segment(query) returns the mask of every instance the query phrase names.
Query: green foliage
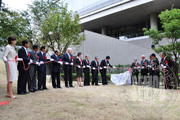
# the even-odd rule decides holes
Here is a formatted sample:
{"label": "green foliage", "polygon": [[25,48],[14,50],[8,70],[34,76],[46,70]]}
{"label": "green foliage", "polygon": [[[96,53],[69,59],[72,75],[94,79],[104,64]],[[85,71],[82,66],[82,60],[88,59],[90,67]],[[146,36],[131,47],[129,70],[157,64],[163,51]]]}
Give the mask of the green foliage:
{"label": "green foliage", "polygon": [[[149,29],[144,28],[143,30],[145,34],[146,35],[147,35],[153,40],[153,44],[156,45],[154,49],[155,51],[155,52],[159,53],[163,51],[167,53],[170,56],[174,56],[176,60],[179,58],[180,50],[180,41],[177,40],[180,38],[180,9],[173,8],[170,10],[166,10],[162,12],[161,13],[159,16],[162,25],[163,31],[159,31],[154,29],[154,28],[147,30]],[[168,44],[166,45],[161,45],[160,42],[164,38],[168,38]]]}
{"label": "green foliage", "polygon": [[79,23],[80,21],[79,16],[77,13],[77,12],[68,11],[67,6],[67,4],[65,5],[61,2],[58,0],[37,0],[32,4],[34,5],[29,5],[30,10],[33,16],[33,20],[35,25],[36,25],[38,31],[40,32],[39,37],[40,44],[46,45],[46,46],[52,50],[57,49],[59,49],[61,54],[65,53],[68,47],[72,45],[78,45],[85,39],[84,34],[80,34],[82,30],[82,28],[80,24]]}
{"label": "green foliage", "polygon": [[4,4],[2,4],[2,10],[0,10],[0,34],[0,47],[4,46],[8,43],[7,38],[11,35],[16,37],[17,39],[17,45],[21,45],[21,41],[25,39],[26,39],[30,40],[32,37],[32,31],[30,25],[30,20],[27,12],[23,11],[24,12],[19,12],[11,10]]}

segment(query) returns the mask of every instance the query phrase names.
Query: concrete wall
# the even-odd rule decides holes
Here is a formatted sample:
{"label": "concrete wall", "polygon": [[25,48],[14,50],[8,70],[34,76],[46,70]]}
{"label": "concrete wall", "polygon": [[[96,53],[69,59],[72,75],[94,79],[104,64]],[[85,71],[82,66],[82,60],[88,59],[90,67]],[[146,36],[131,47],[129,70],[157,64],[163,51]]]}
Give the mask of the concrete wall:
{"label": "concrete wall", "polygon": [[[111,64],[116,65],[120,64],[123,65],[130,64],[133,62],[134,58],[137,58],[139,63],[141,59],[141,55],[143,55],[143,54],[148,57],[151,53],[155,53],[154,52],[151,48],[152,47],[143,47],[139,45],[132,43],[134,42],[129,42],[121,41],[117,39],[103,35],[85,30],[86,40],[82,42],[82,43],[79,48],[78,46],[78,51],[83,53],[83,59],[86,54],[87,54],[90,56],[90,60],[93,60],[95,56],[98,56],[100,61],[106,57],[108,55],[112,56],[111,57],[111,61],[110,59]],[[147,42],[147,46],[151,46],[152,45],[148,43]],[[144,44],[146,44],[145,42],[141,42]],[[160,58],[158,54],[157,56]],[[152,42],[153,41],[149,42],[152,43]],[[134,41],[137,42],[139,41]]]}

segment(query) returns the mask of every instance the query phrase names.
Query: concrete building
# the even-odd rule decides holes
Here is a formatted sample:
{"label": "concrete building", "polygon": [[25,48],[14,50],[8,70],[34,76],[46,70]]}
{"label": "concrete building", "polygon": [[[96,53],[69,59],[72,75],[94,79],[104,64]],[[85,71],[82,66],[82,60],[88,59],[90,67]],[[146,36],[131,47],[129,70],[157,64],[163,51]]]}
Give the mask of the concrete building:
{"label": "concrete building", "polygon": [[[142,53],[148,58],[150,54],[154,52],[151,48],[152,40],[145,36],[142,30],[144,28],[153,28],[160,30],[162,30],[161,24],[157,14],[159,14],[166,9],[171,9],[172,5],[176,8],[180,8],[180,0],[64,0],[64,3],[68,3],[68,9],[79,12],[80,18],[80,22],[84,29],[84,32],[86,36],[86,41],[82,42],[80,46],[76,47],[75,55],[77,51],[82,51],[83,55],[90,54],[90,60],[94,59],[95,56],[99,56],[100,60],[105,58],[106,55],[110,55],[112,59],[111,60],[112,65],[122,64],[131,64],[134,58],[138,58],[139,63]],[[166,39],[165,38],[161,44],[167,44]],[[161,57],[157,54],[158,58]]]}

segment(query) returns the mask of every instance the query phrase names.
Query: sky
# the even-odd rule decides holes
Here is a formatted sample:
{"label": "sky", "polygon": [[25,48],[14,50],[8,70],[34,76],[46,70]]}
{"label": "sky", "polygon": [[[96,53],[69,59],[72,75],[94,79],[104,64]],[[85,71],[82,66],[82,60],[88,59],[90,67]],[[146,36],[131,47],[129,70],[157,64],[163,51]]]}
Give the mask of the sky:
{"label": "sky", "polygon": [[13,10],[27,10],[28,8],[28,4],[30,4],[35,0],[3,0],[1,1],[8,5],[9,8]]}

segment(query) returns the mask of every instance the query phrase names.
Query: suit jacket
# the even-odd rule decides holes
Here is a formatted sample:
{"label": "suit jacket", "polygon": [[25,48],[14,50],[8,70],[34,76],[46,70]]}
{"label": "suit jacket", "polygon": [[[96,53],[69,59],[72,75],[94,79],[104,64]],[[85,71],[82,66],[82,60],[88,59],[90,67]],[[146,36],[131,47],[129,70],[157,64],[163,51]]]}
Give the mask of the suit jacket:
{"label": "suit jacket", "polygon": [[146,67],[149,65],[149,61],[147,59],[143,60],[145,61],[141,60],[141,66]]}
{"label": "suit jacket", "polygon": [[[97,65],[94,59],[91,63],[91,68],[99,68],[98,67],[99,62],[97,60]],[[99,70],[94,70],[92,69],[91,72],[97,71]]]}
{"label": "suit jacket", "polygon": [[[39,57],[39,62],[43,61],[44,62],[48,61],[46,59],[46,54],[45,52],[42,56],[42,52],[40,50],[37,54]],[[46,63],[42,64],[39,66],[38,67],[38,71],[45,72],[46,70]]]}
{"label": "suit jacket", "polygon": [[[160,65],[161,64],[163,64],[165,66],[169,66],[171,68],[172,67],[172,63],[173,63],[171,59],[167,57],[164,59],[162,57]],[[168,63],[166,63],[167,60]]]}
{"label": "suit jacket", "polygon": [[[38,57],[36,52],[34,50],[30,50],[32,51],[29,51],[30,56],[28,57],[33,60],[34,63],[38,61]],[[37,69],[37,65],[35,64],[31,64],[29,69],[31,69],[30,72],[33,71],[35,71]],[[32,69],[33,69],[33,70],[32,71]]]}
{"label": "suit jacket", "polygon": [[75,66],[76,65],[78,65],[82,66],[81,62],[82,61],[78,59],[80,58],[76,58],[74,61]]}
{"label": "suit jacket", "polygon": [[102,67],[106,66],[107,68],[107,66],[114,67],[109,63],[110,62],[105,60],[105,58],[103,61],[102,59],[100,66]]}
{"label": "suit jacket", "polygon": [[[141,65],[138,63],[137,64],[133,63],[132,62],[131,68],[138,67]],[[132,73],[135,74],[139,74],[139,70],[137,69],[133,69]]]}
{"label": "suit jacket", "polygon": [[[83,65],[83,66],[87,67],[89,65],[90,67],[89,60],[85,59],[84,59],[82,63]],[[85,68],[84,67],[83,72],[89,72],[89,68]]]}
{"label": "suit jacket", "polygon": [[152,67],[155,69],[157,69],[157,70],[154,71],[159,71],[159,69],[156,68],[160,67],[159,66],[159,62],[158,58],[156,58],[151,61],[153,61],[152,64],[153,62]]}
{"label": "suit jacket", "polygon": [[[52,59],[56,60],[54,61],[52,61],[51,70],[53,72],[58,72],[59,71],[60,73],[60,65],[61,64],[57,63],[59,61],[61,60],[58,60],[62,58],[60,56],[56,56],[54,53],[51,57]],[[57,61],[56,63],[55,61],[56,61]]]}
{"label": "suit jacket", "polygon": [[[62,59],[63,63],[68,62],[68,63],[72,63],[72,57],[73,57],[71,53],[70,56],[70,60],[68,54],[69,53],[65,53],[64,55],[63,53]],[[63,70],[65,67],[69,67],[72,68],[74,66],[63,64]]]}
{"label": "suit jacket", "polygon": [[[22,47],[21,47],[18,52],[18,57],[23,59],[25,67],[26,69],[28,66],[29,61],[30,63],[30,58],[28,56],[24,48]],[[20,71],[24,71],[24,67],[22,61],[19,61],[18,64],[18,70]]]}

